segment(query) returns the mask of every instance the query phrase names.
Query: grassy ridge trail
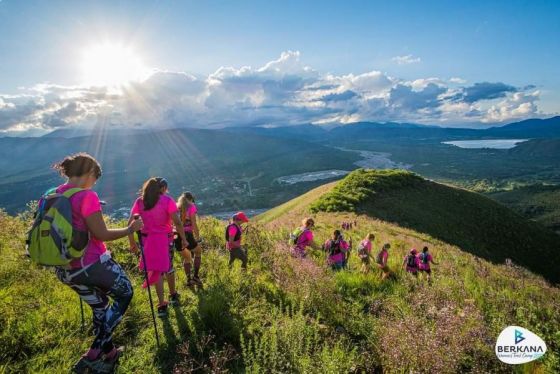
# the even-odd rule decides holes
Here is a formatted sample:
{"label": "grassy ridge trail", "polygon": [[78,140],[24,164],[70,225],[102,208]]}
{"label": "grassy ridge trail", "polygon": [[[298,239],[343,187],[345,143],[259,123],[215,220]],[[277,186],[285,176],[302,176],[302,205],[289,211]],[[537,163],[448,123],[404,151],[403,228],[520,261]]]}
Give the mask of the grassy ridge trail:
{"label": "grassy ridge trail", "polygon": [[[227,270],[227,255],[222,247],[224,223],[210,218],[201,219],[201,234],[205,239],[202,274],[206,289],[196,292],[186,289],[184,274],[178,271],[182,305],[171,309],[167,319],[158,321],[162,345],[156,347],[146,291],[141,289],[142,275],[136,268],[137,258],[128,251],[126,240],[109,243],[109,248],[131,277],[135,290],[133,301],[114,337],[115,342],[127,346],[117,373],[167,373],[208,372],[261,373],[429,372],[448,373],[463,372],[544,373],[560,371],[560,290],[526,269],[491,262],[423,233],[362,214],[338,212],[316,212],[316,236],[321,242],[344,220],[357,221],[357,228],[344,233],[357,243],[369,231],[376,233],[375,250],[386,241],[392,244],[388,265],[397,272],[397,280],[382,283],[376,273],[366,275],[358,273],[359,262],[354,253],[350,265],[353,270],[333,273],[325,267],[323,253],[313,253],[309,261],[300,261],[287,255],[286,238],[315,200],[332,189],[333,185],[311,192],[292,204],[267,212],[252,223],[246,237],[250,260],[249,271],[245,274],[237,267]],[[44,373],[66,372],[87,348],[93,337],[80,330],[80,311],[77,295],[56,280],[52,271],[38,268],[22,257],[26,217],[13,217],[0,212],[0,347],[0,372],[13,373],[27,372]],[[524,326],[544,338],[549,352],[538,362],[512,367],[500,363],[494,355],[495,340],[501,329],[512,324]],[[437,263],[433,285],[415,281],[397,269],[408,249],[429,245]],[[124,222],[113,222],[117,227]]]}

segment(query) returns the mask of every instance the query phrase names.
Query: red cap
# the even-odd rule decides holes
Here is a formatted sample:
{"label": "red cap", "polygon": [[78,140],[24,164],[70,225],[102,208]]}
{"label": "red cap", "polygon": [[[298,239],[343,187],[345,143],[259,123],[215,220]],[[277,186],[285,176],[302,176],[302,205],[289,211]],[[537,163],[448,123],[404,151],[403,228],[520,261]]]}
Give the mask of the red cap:
{"label": "red cap", "polygon": [[234,214],[232,218],[235,220],[237,220],[247,223],[245,222],[249,222],[249,220],[246,215],[242,212],[237,212],[239,213]]}

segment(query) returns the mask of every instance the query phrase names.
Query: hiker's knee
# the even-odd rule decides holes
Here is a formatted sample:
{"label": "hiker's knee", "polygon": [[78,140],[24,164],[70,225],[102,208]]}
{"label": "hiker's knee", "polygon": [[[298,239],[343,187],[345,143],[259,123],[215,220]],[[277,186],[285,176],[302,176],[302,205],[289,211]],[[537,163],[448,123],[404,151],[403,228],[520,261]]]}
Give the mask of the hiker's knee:
{"label": "hiker's knee", "polygon": [[192,262],[192,255],[190,250],[186,249],[185,249],[181,252],[181,256],[183,257],[183,260],[189,263]]}

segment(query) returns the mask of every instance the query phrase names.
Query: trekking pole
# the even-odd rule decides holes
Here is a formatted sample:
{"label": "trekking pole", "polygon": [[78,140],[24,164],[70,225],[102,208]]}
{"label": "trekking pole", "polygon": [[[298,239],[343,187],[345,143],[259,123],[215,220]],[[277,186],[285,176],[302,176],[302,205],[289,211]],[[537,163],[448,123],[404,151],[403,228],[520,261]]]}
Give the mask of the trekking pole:
{"label": "trekking pole", "polygon": [[80,301],[81,319],[81,332],[84,332],[85,328],[84,312],[83,305],[83,301],[80,296]]}
{"label": "trekking pole", "polygon": [[[137,231],[137,235],[140,249],[144,268],[145,281],[146,281],[149,298],[150,305],[154,328],[157,345],[159,347],[160,344],[155,315],[152,298],[151,294],[150,283],[149,283],[147,267],[143,244],[142,236],[141,231]],[[138,220],[139,216],[138,214],[134,215],[134,220]]]}

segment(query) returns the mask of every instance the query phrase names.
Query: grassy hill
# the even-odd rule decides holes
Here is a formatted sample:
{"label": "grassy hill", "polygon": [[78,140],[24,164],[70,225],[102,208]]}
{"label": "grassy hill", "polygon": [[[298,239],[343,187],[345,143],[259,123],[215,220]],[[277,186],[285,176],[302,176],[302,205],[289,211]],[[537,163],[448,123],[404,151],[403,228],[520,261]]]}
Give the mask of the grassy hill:
{"label": "grassy hill", "polygon": [[[137,259],[127,251],[125,240],[109,243],[109,248],[133,280],[135,295],[129,310],[116,332],[115,341],[127,346],[118,373],[186,373],[190,372],[279,373],[399,373],[403,372],[436,373],[470,372],[475,373],[547,373],[560,371],[560,290],[541,277],[521,267],[488,261],[424,231],[403,227],[360,210],[364,202],[395,190],[403,197],[411,197],[404,192],[422,179],[397,172],[382,181],[372,193],[356,188],[347,202],[356,207],[355,212],[326,212],[318,209],[359,172],[340,182],[322,186],[258,217],[252,222],[246,238],[250,259],[250,270],[245,274],[236,266],[231,272],[227,267],[227,257],[222,248],[224,223],[210,218],[201,219],[201,227],[205,242],[202,273],[206,289],[194,292],[185,288],[183,274],[179,271],[182,305],[171,309],[168,319],[158,321],[162,345],[156,347],[146,293],[140,287],[143,278],[136,268]],[[85,351],[92,338],[88,331],[80,332],[80,311],[77,296],[57,281],[51,271],[36,267],[22,256],[26,216],[15,217],[0,213],[0,336],[0,373],[28,372],[39,373],[66,372],[76,358]],[[324,254],[314,251],[306,262],[288,256],[287,236],[303,217],[311,214],[316,218],[315,236],[319,242],[325,240],[342,221],[357,221],[357,227],[343,234],[357,242],[369,232],[376,233],[375,249],[387,242],[391,243],[389,265],[395,272],[395,280],[381,282],[378,273],[362,274],[358,272],[359,262],[354,254],[350,260],[351,271],[333,273],[325,265]],[[526,327],[542,337],[548,345],[548,353],[538,362],[512,367],[500,363],[494,355],[495,339],[504,327],[515,324]],[[436,261],[433,285],[413,279],[400,270],[403,257],[411,247],[429,246]]]}
{"label": "grassy hill", "polygon": [[360,169],[353,172],[328,193],[321,196],[311,207],[311,211],[354,211],[424,233],[459,247],[463,250],[497,263],[503,263],[507,257],[556,283],[560,282],[560,273],[557,266],[560,261],[560,237],[537,223],[530,222],[517,214],[486,197],[469,191],[429,181],[407,171],[381,171]]}
{"label": "grassy hill", "polygon": [[532,219],[558,233],[560,233],[560,186],[550,186],[538,184],[520,187],[509,190],[492,193],[487,196],[507,206],[526,217]]}

